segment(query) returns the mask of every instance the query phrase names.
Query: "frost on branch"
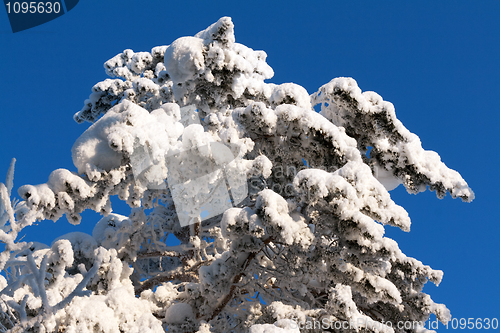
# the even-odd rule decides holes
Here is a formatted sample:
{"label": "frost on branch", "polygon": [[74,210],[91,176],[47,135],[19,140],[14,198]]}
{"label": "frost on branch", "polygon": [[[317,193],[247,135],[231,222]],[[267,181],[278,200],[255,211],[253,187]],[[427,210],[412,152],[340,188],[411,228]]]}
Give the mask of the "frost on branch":
{"label": "frost on branch", "polygon": [[405,128],[401,122],[396,118],[394,106],[389,102],[383,101],[382,97],[374,92],[369,91],[362,93],[356,82],[351,78],[336,78],[321,87],[319,91],[312,95],[313,104],[321,104],[321,114],[331,121],[335,125],[344,127],[348,135],[357,139],[358,147],[362,153],[366,153],[369,146],[373,148],[370,152],[371,163],[374,170],[383,174],[387,178],[390,174],[397,181],[402,182],[408,191],[412,193],[423,192],[428,185],[441,198],[449,191],[454,199],[458,197],[465,201],[470,201],[474,200],[474,194],[463,179],[457,172],[446,167],[436,152],[423,150],[419,137]]}
{"label": "frost on branch", "polygon": [[[149,52],[137,52],[127,49],[103,64],[110,78],[96,84],[81,110],[74,115],[75,121],[93,123],[72,145],[73,171],[58,168],[49,175],[47,183],[23,186],[17,190],[23,201],[11,200],[13,163],[4,184],[0,184],[0,239],[5,245],[0,261],[4,274],[0,279],[0,331],[81,332],[277,332],[320,332],[313,322],[334,325],[337,321],[354,323],[345,332],[404,332],[388,323],[425,321],[431,313],[444,323],[450,319],[449,311],[422,291],[427,280],[439,285],[444,274],[402,253],[395,241],[384,236],[386,224],[409,232],[411,221],[406,211],[392,200],[388,191],[402,183],[411,194],[430,188],[441,197],[447,193],[470,202],[475,195],[457,172],[447,168],[436,153],[423,150],[417,136],[409,132],[395,116],[394,106],[373,92],[361,92],[353,78],[336,78],[310,96],[304,88],[294,83],[272,84],[264,81],[274,76],[263,51],[255,51],[236,42],[232,20],[226,16],[193,37],[181,37],[169,45],[155,47]],[[51,246],[18,241],[19,232],[37,221],[66,217],[73,225],[81,222],[80,212],[91,209],[104,215],[96,222],[91,235],[78,232],[58,237]],[[110,197],[115,195],[132,207],[128,216],[113,212]],[[321,103],[320,114],[312,108]]]}

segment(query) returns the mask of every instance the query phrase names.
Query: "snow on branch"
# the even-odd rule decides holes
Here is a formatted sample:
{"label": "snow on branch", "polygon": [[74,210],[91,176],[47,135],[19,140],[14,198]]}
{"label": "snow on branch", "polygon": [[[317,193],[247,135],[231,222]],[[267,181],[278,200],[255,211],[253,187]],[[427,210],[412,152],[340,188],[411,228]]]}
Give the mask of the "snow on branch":
{"label": "snow on branch", "polygon": [[469,202],[474,199],[474,194],[467,184],[457,172],[446,167],[436,152],[424,150],[417,135],[410,132],[396,117],[394,106],[373,91],[362,92],[353,78],[336,78],[321,87],[318,92],[311,95],[313,105],[321,104],[321,114],[331,121],[335,125],[344,127],[347,134],[357,140],[359,149],[364,153],[371,147],[370,156],[373,161],[372,166],[376,173],[380,173],[382,179],[391,175],[404,184],[407,190],[412,193],[423,192],[427,186],[441,198],[449,191],[453,198],[459,197],[463,200]]}

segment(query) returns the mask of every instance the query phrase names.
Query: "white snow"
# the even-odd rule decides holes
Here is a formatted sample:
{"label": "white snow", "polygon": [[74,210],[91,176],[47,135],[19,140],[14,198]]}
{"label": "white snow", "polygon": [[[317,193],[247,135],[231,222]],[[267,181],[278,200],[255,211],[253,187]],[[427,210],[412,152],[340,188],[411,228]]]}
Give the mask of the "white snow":
{"label": "white snow", "polygon": [[175,84],[183,83],[194,78],[196,74],[204,69],[203,44],[203,39],[195,37],[181,37],[173,42],[165,51],[164,60],[167,71]]}
{"label": "white snow", "polygon": [[[94,122],[76,141],[71,152],[77,172],[61,169],[52,172],[46,184],[22,186],[18,191],[24,201],[10,200],[13,183],[13,161],[5,185],[0,183],[0,239],[6,246],[0,257],[0,267],[10,273],[0,277],[0,325],[6,324],[7,317],[26,326],[40,325],[39,331],[126,333],[193,332],[202,333],[238,330],[254,333],[299,333],[298,323],[320,319],[347,320],[356,325],[355,330],[392,333],[393,329],[381,321],[397,318],[422,319],[433,313],[444,323],[452,318],[444,305],[437,304],[422,290],[427,279],[438,285],[444,274],[402,253],[395,241],[384,236],[387,223],[409,232],[411,221],[405,209],[395,204],[388,192],[402,183],[412,194],[430,188],[469,201],[475,196],[460,175],[443,164],[437,153],[423,150],[419,137],[408,131],[396,117],[394,106],[374,92],[362,92],[352,78],[336,78],[310,96],[305,88],[293,83],[265,83],[275,74],[266,61],[267,54],[236,43],[231,18],[224,17],[193,37],[181,37],[168,46],[157,46],[149,52],[124,51],[105,63],[106,73],[112,77],[96,84],[75,120]],[[78,231],[55,238],[51,247],[19,241],[22,229],[38,220],[56,220],[65,213],[71,223],[80,223],[80,212],[89,208],[104,215],[95,225],[91,236]],[[112,213],[110,197],[116,195],[133,207],[129,216]],[[313,105],[322,104],[321,114],[314,111]],[[169,245],[173,236],[182,244]],[[279,191],[275,185],[286,187],[289,191]],[[363,156],[371,146],[370,157]]]}
{"label": "white snow", "polygon": [[143,146],[147,145],[151,152],[153,160],[156,163],[163,159],[164,155],[177,140],[182,132],[183,126],[177,122],[175,118],[167,114],[163,114],[159,111],[150,113],[146,110],[127,100],[124,100],[110,110],[100,119],[86,130],[76,141],[72,149],[73,162],[78,170],[79,174],[92,174],[95,168],[99,170],[108,171],[120,167],[124,152],[131,156],[134,152],[134,146],[139,145]]}
{"label": "white snow", "polygon": [[187,320],[193,320],[194,316],[193,311],[190,305],[185,303],[174,303],[168,307],[165,313],[165,320],[167,323],[180,324],[184,323]]}
{"label": "white snow", "polygon": [[249,333],[300,333],[298,324],[288,319],[282,319],[272,324],[261,324],[253,325],[250,329]]}

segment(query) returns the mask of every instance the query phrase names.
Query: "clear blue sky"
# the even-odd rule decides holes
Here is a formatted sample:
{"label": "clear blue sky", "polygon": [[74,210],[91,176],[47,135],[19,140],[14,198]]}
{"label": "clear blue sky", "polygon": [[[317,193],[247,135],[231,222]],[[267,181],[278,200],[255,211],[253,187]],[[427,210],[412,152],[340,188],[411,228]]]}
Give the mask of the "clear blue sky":
{"label": "clear blue sky", "polygon": [[[233,1],[156,1],[82,0],[73,10],[51,22],[16,34],[12,33],[4,10],[0,8],[0,176],[3,180],[11,158],[16,157],[15,187],[46,182],[51,171],[60,167],[74,170],[70,150],[73,142],[89,125],[76,125],[71,116],[81,108],[93,85],[106,78],[102,64],[108,59],[128,48],[138,51],[150,51],[152,47],[169,44],[178,37],[192,35],[224,16],[231,16],[235,25],[236,40],[254,49],[265,50],[276,75],[269,82],[294,82],[303,86],[311,93],[334,77],[349,76],[355,78],[362,90],[373,90],[395,105],[397,116],[408,129],[420,136],[424,148],[437,151],[448,166],[459,171],[476,193],[476,200],[470,204],[450,199],[438,200],[434,193],[426,192],[416,196],[407,194],[401,187],[391,193],[395,201],[407,209],[412,219],[412,231],[407,234],[397,230],[388,230],[388,234],[397,240],[404,253],[445,272],[443,283],[437,288],[430,286],[425,288],[437,302],[445,303],[457,318],[500,318],[500,270],[498,193],[499,175],[498,139],[500,76],[500,1],[494,1],[252,1],[237,3]],[[72,227],[64,218],[57,222],[45,221],[28,233],[25,240],[41,240],[47,243],[66,232],[78,230],[90,232],[99,217],[89,212],[80,226]]]}

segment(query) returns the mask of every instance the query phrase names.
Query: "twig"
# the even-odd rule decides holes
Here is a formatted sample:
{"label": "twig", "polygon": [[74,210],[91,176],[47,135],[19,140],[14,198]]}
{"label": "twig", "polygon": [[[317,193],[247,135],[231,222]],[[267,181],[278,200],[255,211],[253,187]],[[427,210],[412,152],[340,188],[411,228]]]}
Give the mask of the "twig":
{"label": "twig", "polygon": [[4,303],[6,307],[7,311],[7,318],[11,327],[13,327],[15,326],[12,321],[11,318],[16,318],[12,312],[9,306],[6,301],[2,298],[0,298]]}
{"label": "twig", "polygon": [[199,268],[199,267],[208,265],[209,264],[215,260],[212,258],[205,261],[201,261],[195,264],[188,269],[188,271],[192,271],[193,272]]}
{"label": "twig", "polygon": [[37,288],[42,300],[42,304],[45,310],[45,311],[49,311],[50,307],[48,303],[48,300],[45,289],[45,277],[46,267],[48,259],[48,254],[44,255],[39,270],[30,251],[27,255],[27,259],[28,266],[32,273],[34,278],[35,284]]}
{"label": "twig", "polygon": [[145,281],[135,288],[136,295],[138,295],[144,290],[152,288],[160,283],[169,281],[174,280],[179,280],[183,282],[190,282],[195,281],[198,279],[197,275],[192,272],[176,272],[166,275],[162,275],[156,276]]}
{"label": "twig", "polygon": [[97,260],[93,265],[91,269],[87,273],[84,278],[70,294],[53,307],[53,313],[57,312],[65,306],[72,301],[73,298],[79,295],[86,286],[89,281],[97,272],[99,268],[101,263]]}
{"label": "twig", "polygon": [[139,253],[137,254],[137,258],[143,259],[148,258],[165,257],[163,256],[170,257],[180,257],[184,255],[174,251],[153,251],[155,252],[151,252]]}
{"label": "twig", "polygon": [[233,277],[231,286],[228,294],[221,299],[211,315],[207,319],[209,321],[216,317],[225,307],[233,297],[235,289],[237,288],[237,284],[240,280],[244,274],[245,269],[249,266],[250,262],[256,257],[258,253],[262,251],[268,243],[269,244],[272,240],[272,238],[269,238],[264,241],[264,244],[262,248],[255,252],[251,252],[246,259],[241,270],[238,274]]}
{"label": "twig", "polygon": [[29,296],[30,295],[26,294],[23,299],[20,306],[20,311],[19,313],[21,325],[24,325],[27,321],[26,306]]}

